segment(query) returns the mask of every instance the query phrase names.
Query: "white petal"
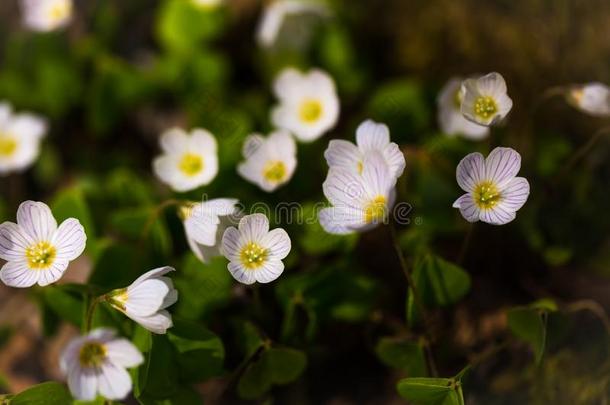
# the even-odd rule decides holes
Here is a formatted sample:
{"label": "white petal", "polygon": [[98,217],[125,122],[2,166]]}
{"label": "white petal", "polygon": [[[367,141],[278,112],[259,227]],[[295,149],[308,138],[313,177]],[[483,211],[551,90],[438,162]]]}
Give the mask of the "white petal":
{"label": "white petal", "polygon": [[277,228],[272,230],[260,240],[260,244],[266,248],[270,251],[268,256],[269,260],[280,260],[285,258],[289,253],[291,249],[291,242],[290,238],[288,234],[283,228]]}
{"label": "white petal", "polygon": [[216,139],[213,134],[206,130],[201,128],[195,128],[191,133],[189,143],[190,147],[196,150],[212,154],[215,154],[217,149],[217,143]]}
{"label": "white petal", "polygon": [[95,369],[84,369],[77,365],[70,370],[69,369],[68,380],[68,385],[71,393],[76,399],[88,401],[95,399],[98,386],[98,378]]}
{"label": "white petal", "polygon": [[302,90],[302,85],[303,75],[297,70],[293,68],[286,68],[280,72],[280,73],[275,80],[273,86],[274,92],[277,98],[281,100],[284,99],[291,100],[297,98],[300,94]]}
{"label": "white petal", "polygon": [[516,215],[514,211],[509,211],[505,208],[500,205],[502,204],[498,204],[491,209],[481,210],[480,215],[480,220],[487,223],[495,225],[502,225],[510,222],[515,219]]}
{"label": "white petal", "polygon": [[465,192],[472,192],[476,186],[478,184],[485,179],[486,171],[485,160],[481,154],[477,152],[468,155],[460,161],[456,169],[456,177],[459,185]]}
{"label": "white petal", "polygon": [[40,274],[38,280],[38,284],[41,286],[46,286],[53,283],[57,281],[62,277],[68,266],[68,261],[56,258],[53,262],[49,268],[42,270],[37,270]]}
{"label": "white petal", "polygon": [[164,309],[172,305],[177,302],[178,298],[178,292],[175,288],[171,287],[169,292],[165,297],[161,306],[161,309]]}
{"label": "white petal", "polygon": [[120,338],[121,339],[115,339],[105,344],[106,354],[109,360],[116,365],[128,368],[135,367],[141,364],[144,360],[142,355],[135,345],[128,340]]}
{"label": "white petal", "polygon": [[511,148],[497,147],[490,153],[485,162],[486,170],[485,179],[492,181],[497,187],[501,188],[515,177],[519,172],[521,164],[521,155]]}
{"label": "white petal", "polygon": [[169,154],[180,154],[188,148],[189,140],[187,133],[183,130],[179,128],[171,128],[163,133],[160,138],[160,144],[163,151]]}
{"label": "white petal", "polygon": [[159,334],[165,334],[167,330],[173,326],[172,318],[169,312],[165,310],[161,310],[149,316],[139,316],[131,314],[125,314],[146,329],[154,333]]}
{"label": "white petal", "polygon": [[163,275],[176,270],[170,266],[164,266],[149,271],[143,274],[136,279],[130,286],[134,287],[144,281],[150,279],[162,277]]}
{"label": "white petal", "polygon": [[454,202],[453,207],[455,208],[459,208],[460,212],[465,219],[469,222],[478,222],[480,215],[480,210],[476,204],[471,194],[464,194]]}
{"label": "white petal", "polygon": [[35,241],[50,241],[57,228],[57,223],[51,212],[50,208],[45,204],[41,202],[30,201],[21,202],[17,212],[17,222]]}
{"label": "white petal", "polygon": [[498,205],[499,205],[506,210],[514,212],[520,209],[524,205],[528,198],[530,191],[530,187],[528,181],[524,178],[520,177],[516,177],[509,182],[500,192],[502,197]]}
{"label": "white petal", "polygon": [[82,345],[86,337],[79,336],[70,340],[70,341],[62,351],[60,355],[59,363],[61,371],[64,375],[68,375],[69,372],[73,367],[78,365],[79,352]]}
{"label": "white petal", "polygon": [[252,271],[257,282],[264,283],[268,283],[278,278],[282,273],[284,269],[284,265],[282,261],[278,260],[270,260],[265,262],[261,268]]}
{"label": "white petal", "polygon": [[47,130],[47,124],[44,119],[36,115],[23,113],[14,116],[6,129],[8,133],[16,134],[20,137],[31,136],[37,138],[42,138],[45,134]]}
{"label": "white petal", "polygon": [[222,242],[222,249],[225,257],[231,261],[239,259],[240,251],[242,247],[242,243],[240,231],[234,227],[230,227],[225,230],[223,235]]}
{"label": "white petal", "polygon": [[358,172],[359,164],[362,164],[363,157],[357,146],[350,142],[343,140],[331,140],[328,147],[324,153],[324,155],[329,167],[342,168],[352,171]]}
{"label": "white petal", "polygon": [[99,391],[101,395],[110,400],[120,400],[125,398],[130,392],[132,387],[132,383],[130,375],[124,368],[108,362],[101,366],[101,372],[98,378]]}
{"label": "white petal", "polygon": [[11,222],[5,222],[0,225],[0,258],[7,261],[23,260],[25,257],[25,252],[28,247],[35,243],[31,237],[27,234],[23,228],[16,224]]}
{"label": "white petal", "polygon": [[326,179],[323,184],[323,193],[332,205],[345,209],[349,208],[358,210],[362,208],[363,201],[367,196],[362,177],[355,173],[342,169],[331,169]]}
{"label": "white petal", "polygon": [[506,94],[507,90],[506,83],[502,75],[496,72],[493,72],[488,74],[477,79],[477,86],[479,91],[482,95],[491,96],[495,98],[501,95]]}
{"label": "white petal", "polygon": [[330,207],[332,208],[325,208],[320,211],[318,215],[319,223],[325,231],[331,234],[337,234],[341,235],[353,233],[358,228],[365,225],[364,216],[364,212],[360,210],[345,208]]}
{"label": "white petal", "polygon": [[242,148],[242,153],[243,157],[247,159],[251,156],[264,145],[265,139],[262,135],[258,134],[251,134],[245,139],[244,144]]}
{"label": "white petal", "polygon": [[405,157],[403,153],[398,145],[394,143],[388,144],[383,151],[383,155],[389,167],[390,171],[393,176],[397,178],[401,176],[405,168],[406,164]]}
{"label": "white petal", "polygon": [[[207,246],[196,243],[192,238],[187,238],[187,242],[190,248],[193,253],[201,262],[206,263],[213,257],[221,255],[220,249],[221,243],[214,246]],[[217,238],[220,242],[222,239],[222,234],[217,234]]]}
{"label": "white petal", "polygon": [[366,154],[364,161],[362,176],[364,183],[367,197],[375,197],[381,195],[385,196],[389,193],[390,189],[396,182],[396,178],[391,175],[389,171],[389,167],[382,154],[376,151],[372,151]]}
{"label": "white petal", "polygon": [[61,223],[54,234],[51,243],[57,248],[57,259],[66,261],[70,261],[75,259],[81,255],[85,248],[87,238],[83,227],[77,219],[73,218],[70,218]]}
{"label": "white petal", "polygon": [[283,160],[288,157],[295,156],[296,154],[296,143],[294,139],[288,132],[284,131],[276,131],[271,133],[267,139],[268,146],[270,151],[271,155]]}
{"label": "white petal", "polygon": [[0,278],[4,284],[11,287],[22,288],[30,287],[38,282],[40,273],[36,270],[30,269],[25,261],[20,262],[6,262],[0,271]]}
{"label": "white petal", "polygon": [[254,273],[256,271],[247,270],[240,264],[237,262],[229,262],[227,267],[229,271],[234,278],[236,280],[241,283],[249,285],[254,283],[256,281]]}
{"label": "white petal", "polygon": [[374,150],[381,151],[389,144],[390,140],[389,129],[384,123],[376,123],[371,120],[367,120],[358,126],[356,133],[356,138],[358,146],[364,153],[370,150]]}
{"label": "white petal", "polygon": [[101,327],[95,329],[91,331],[87,337],[88,340],[93,340],[98,341],[104,343],[114,339],[116,333],[113,329],[105,327]]}
{"label": "white petal", "polygon": [[247,215],[242,218],[239,223],[239,231],[242,236],[243,240],[250,242],[251,241],[260,241],[262,237],[266,235],[269,231],[269,219],[263,214],[257,213],[255,214]]}
{"label": "white petal", "polygon": [[222,216],[233,215],[237,213],[238,209],[236,206],[239,202],[237,199],[227,198],[217,198],[202,203],[197,206],[194,210],[196,213],[198,209],[203,213],[210,214],[208,215]]}
{"label": "white petal", "polygon": [[148,279],[134,286],[128,287],[127,294],[127,299],[125,303],[125,313],[132,314],[139,316],[148,316],[153,314],[161,308],[164,299],[170,290],[165,282],[158,279]]}
{"label": "white petal", "polygon": [[217,216],[209,215],[199,212],[193,211],[192,215],[183,222],[188,236],[198,243],[203,245],[212,246],[216,245],[216,233],[218,225],[220,222]]}

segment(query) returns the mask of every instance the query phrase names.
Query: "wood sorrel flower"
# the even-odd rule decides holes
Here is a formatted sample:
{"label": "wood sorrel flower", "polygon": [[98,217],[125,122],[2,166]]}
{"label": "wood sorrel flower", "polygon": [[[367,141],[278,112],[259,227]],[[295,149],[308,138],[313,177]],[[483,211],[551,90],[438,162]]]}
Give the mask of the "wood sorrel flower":
{"label": "wood sorrel flower", "polygon": [[0,224],[0,257],[8,262],[0,269],[0,279],[8,286],[23,288],[37,284],[45,286],[55,282],[60,279],[68,266],[69,262],[80,256],[86,246],[86,237],[84,229],[78,220],[74,218],[67,219],[58,227],[49,207],[42,202],[26,201],[19,206],[17,213],[17,223],[7,222]]}
{"label": "wood sorrel flower", "polygon": [[507,94],[507,88],[505,80],[499,73],[494,72],[476,79],[466,79],[462,84],[462,94],[461,111],[465,118],[479,125],[490,126],[499,122],[505,117],[512,108],[513,102]]}
{"label": "wood sorrel flower", "polygon": [[456,169],[456,175],[459,186],[467,193],[456,200],[452,207],[458,208],[465,219],[470,222],[481,221],[496,225],[501,225],[512,221],[516,216],[516,211],[522,207],[528,198],[530,189],[528,181],[524,178],[516,176],[520,169],[521,157],[516,151],[510,148],[498,147],[493,150],[485,160],[480,153],[471,153],[461,160]]}
{"label": "wood sorrel flower", "polygon": [[569,104],[587,114],[594,116],[610,116],[610,88],[602,83],[594,82],[581,85],[574,86],[567,92],[566,97]]}
{"label": "wood sorrel flower", "polygon": [[238,228],[232,227],[226,229],[222,241],[223,253],[229,261],[228,269],[234,278],[238,281],[245,284],[253,284],[254,282],[265,283],[271,282],[280,276],[284,269],[283,259],[288,255],[291,249],[291,242],[290,238],[284,229],[279,228],[269,231],[269,220],[264,214],[253,214],[245,216],[240,220]]}
{"label": "wood sorrel flower", "polygon": [[465,118],[461,111],[461,107],[463,98],[463,90],[461,85],[464,80],[460,78],[451,78],[442,89],[437,99],[438,116],[437,114],[438,123],[443,133],[450,136],[459,135],[472,140],[479,140],[487,137],[489,133],[489,128],[470,121]]}
{"label": "wood sorrel flower", "polygon": [[67,25],[71,21],[73,9],[73,4],[72,0],[21,0],[21,4],[23,15],[24,25],[28,28],[35,31],[46,32],[61,28]]}
{"label": "wood sorrel flower", "polygon": [[126,369],[138,366],[143,362],[143,356],[131,342],[123,338],[116,338],[113,330],[102,328],[92,331],[88,335],[75,338],[66,346],[60,357],[60,368],[67,377],[69,389],[76,399],[89,401],[94,400],[98,393],[109,400],[120,400],[125,398],[132,389],[132,380]]}

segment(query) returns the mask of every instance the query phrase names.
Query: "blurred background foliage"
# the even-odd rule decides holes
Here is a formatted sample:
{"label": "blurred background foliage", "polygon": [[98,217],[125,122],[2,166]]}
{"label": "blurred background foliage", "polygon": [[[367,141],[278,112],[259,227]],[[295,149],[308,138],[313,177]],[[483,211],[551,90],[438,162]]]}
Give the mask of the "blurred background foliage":
{"label": "blurred background foliage", "polygon": [[[255,0],[234,0],[215,10],[198,10],[185,0],[77,1],[76,18],[65,31],[36,35],[22,29],[16,1],[0,1],[0,99],[47,116],[51,125],[38,162],[29,172],[0,179],[0,220],[13,220],[17,205],[28,198],[49,202],[57,218],[78,217],[88,232],[87,254],[67,272],[64,283],[33,292],[1,289],[3,357],[15,349],[16,335],[38,318],[43,331],[27,335],[38,347],[13,361],[0,361],[4,390],[15,392],[35,382],[58,378],[56,358],[43,355],[65,340],[64,322],[79,327],[91,294],[126,285],[150,267],[170,264],[178,269],[174,278],[181,297],[174,309],[175,326],[167,336],[154,336],[106,308],[99,312],[95,324],[113,325],[146,352],[146,364],[134,372],[134,396],[146,404],[245,403],[254,399],[265,403],[400,404],[400,395],[416,403],[442,404],[459,403],[462,392],[468,404],[606,404],[609,392],[610,226],[610,143],[604,137],[577,162],[570,160],[607,121],[575,112],[560,98],[543,97],[550,87],[594,80],[610,83],[610,3],[602,0],[461,1],[439,0],[329,1],[334,16],[318,25],[310,46],[266,51],[255,46],[254,33],[263,4]],[[323,156],[329,138],[353,139],[356,126],[366,117],[385,122],[407,156],[407,171],[399,183],[399,200],[410,203],[409,224],[398,229],[399,250],[405,255],[428,314],[422,314],[404,280],[387,226],[359,236],[339,237],[325,234],[317,223],[295,224],[272,214],[271,221],[286,228],[294,242],[285,273],[274,283],[247,289],[233,281],[221,257],[203,265],[188,251],[181,224],[173,210],[158,210],[159,203],[175,196],[152,177],[151,160],[158,153],[157,136],[169,126],[204,127],[214,133],[219,143],[220,173],[211,185],[179,198],[236,197],[245,205],[300,202],[306,219],[322,199],[321,184],[327,172]],[[299,166],[292,181],[274,194],[265,194],[236,175],[243,139],[252,131],[270,131],[269,110],[274,102],[270,84],[276,72],[288,65],[326,69],[336,81],[341,102],[341,120],[330,135],[314,143],[299,145]],[[496,145],[515,147],[523,156],[522,175],[529,179],[533,193],[513,223],[500,227],[466,223],[450,205],[461,193],[455,181],[455,166],[465,154],[477,150],[486,154]],[[435,97],[446,79],[497,70],[506,78],[515,106],[506,124],[481,143],[446,137],[437,127]],[[9,312],[10,304],[27,295],[35,299],[37,306]],[[428,387],[422,391],[405,377],[422,378],[436,375],[453,379],[418,382]],[[50,385],[60,397],[64,388]]]}

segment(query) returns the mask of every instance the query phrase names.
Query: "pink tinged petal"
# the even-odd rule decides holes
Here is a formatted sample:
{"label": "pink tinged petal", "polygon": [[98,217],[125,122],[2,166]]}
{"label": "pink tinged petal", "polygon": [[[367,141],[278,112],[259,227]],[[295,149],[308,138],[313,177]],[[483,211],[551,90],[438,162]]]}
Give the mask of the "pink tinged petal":
{"label": "pink tinged petal", "polygon": [[485,161],[483,157],[480,153],[476,152],[468,155],[460,161],[456,169],[456,176],[458,184],[465,192],[472,192],[479,183],[485,179]]}
{"label": "pink tinged petal", "polygon": [[51,212],[50,208],[45,204],[41,202],[29,201],[24,201],[19,207],[17,213],[17,222],[35,241],[49,241],[52,237],[57,228],[57,223]]}
{"label": "pink tinged petal", "polygon": [[40,274],[39,270],[34,270],[30,269],[25,261],[23,262],[7,262],[0,270],[0,280],[6,285],[11,287],[22,288],[30,287],[38,282]]}
{"label": "pink tinged petal", "polygon": [[521,177],[516,177],[509,182],[504,189],[501,190],[501,200],[498,205],[510,212],[510,211],[514,212],[520,209],[524,205],[528,198],[530,191],[530,186],[527,180]]}
{"label": "pink tinged petal", "polygon": [[401,176],[405,168],[406,164],[405,157],[403,153],[400,149],[398,145],[394,143],[391,143],[385,147],[383,151],[383,155],[390,169],[391,175],[397,178]]}
{"label": "pink tinged petal", "polygon": [[271,260],[264,263],[262,267],[252,271],[257,282],[262,283],[268,283],[278,278],[282,273],[284,269],[284,265],[282,261],[276,260]]}
{"label": "pink tinged petal", "polygon": [[69,370],[68,377],[68,386],[72,394],[76,399],[88,401],[95,399],[98,388],[98,377],[95,369],[83,368],[76,364],[72,369]]}
{"label": "pink tinged petal", "polygon": [[358,126],[356,133],[356,139],[358,147],[365,153],[371,150],[381,151],[389,144],[390,140],[389,129],[385,124],[376,123],[371,120],[367,120]]}
{"label": "pink tinged petal", "polygon": [[362,164],[362,155],[357,146],[350,142],[343,140],[331,140],[328,147],[324,153],[325,158],[329,167],[342,168],[356,172],[358,172],[358,168],[359,164]]}
{"label": "pink tinged petal", "polygon": [[131,390],[132,386],[131,378],[126,369],[109,362],[107,362],[101,366],[101,372],[98,378],[99,391],[101,395],[110,400],[120,400],[125,398]]}
{"label": "pink tinged petal", "polygon": [[173,326],[172,318],[169,312],[165,310],[161,310],[149,316],[139,316],[131,314],[125,314],[131,319],[139,324],[146,329],[154,333],[159,334],[165,334],[167,330]]}
{"label": "pink tinged petal", "polygon": [[258,241],[265,235],[269,232],[269,221],[267,217],[263,214],[258,213],[256,214],[248,215],[243,217],[240,221],[238,227],[241,234],[245,241]]}
{"label": "pink tinged petal", "polygon": [[0,258],[9,261],[25,260],[25,252],[28,247],[35,243],[31,237],[27,234],[23,228],[16,224],[11,222],[5,222],[0,225]]}
{"label": "pink tinged petal", "polygon": [[129,340],[120,338],[113,340],[105,344],[107,359],[116,365],[128,368],[135,367],[143,363],[143,357],[139,350]]}
{"label": "pink tinged petal", "polygon": [[325,231],[331,234],[345,235],[353,233],[356,229],[365,225],[364,216],[364,212],[361,210],[355,210],[355,209],[331,207],[332,208],[324,208],[319,212],[318,217],[320,224]]}
{"label": "pink tinged petal", "polygon": [[510,222],[515,219],[516,215],[514,211],[509,211],[504,207],[501,206],[501,204],[498,204],[491,209],[481,210],[480,215],[480,220],[487,223],[494,225],[502,225]]}
{"label": "pink tinged petal", "polygon": [[387,195],[396,182],[396,178],[390,174],[389,167],[382,154],[378,152],[370,152],[365,156],[362,176],[366,191],[367,198],[373,198],[379,195]]}
{"label": "pink tinged petal", "polygon": [[38,284],[41,286],[46,286],[56,282],[62,277],[68,266],[68,261],[65,260],[55,259],[49,268],[44,269],[36,270],[35,271],[39,272]]}
{"label": "pink tinged petal", "polygon": [[164,299],[170,290],[166,283],[161,280],[152,278],[154,279],[149,279],[137,284],[137,285],[128,287],[127,292],[127,299],[125,303],[125,312],[139,316],[148,316],[153,314],[161,308]]}
{"label": "pink tinged petal", "polygon": [[222,249],[225,257],[231,261],[238,260],[240,251],[242,246],[241,239],[241,235],[237,228],[233,227],[228,227],[225,231],[223,235],[222,242]]}
{"label": "pink tinged petal", "polygon": [[342,169],[331,169],[326,179],[323,184],[323,190],[324,194],[331,204],[337,207],[346,208],[359,209],[362,205],[363,200],[367,197],[362,177],[356,173]]}
{"label": "pink tinged petal", "polygon": [[227,267],[234,279],[241,283],[248,285],[253,284],[256,280],[254,274],[255,270],[246,270],[242,265],[237,262],[229,262]]}
{"label": "pink tinged petal", "polygon": [[493,150],[486,159],[485,164],[486,170],[485,179],[493,182],[497,187],[502,188],[519,173],[521,162],[521,155],[511,148],[499,147]]}
{"label": "pink tinged petal", "polygon": [[453,207],[459,209],[463,217],[469,222],[478,222],[480,215],[480,210],[476,204],[471,194],[464,194],[454,202]]}
{"label": "pink tinged petal", "polygon": [[70,261],[75,259],[81,255],[85,248],[87,238],[83,227],[77,219],[73,218],[69,218],[62,223],[53,235],[51,243],[57,248],[56,258],[60,260]]}
{"label": "pink tinged petal", "polygon": [[278,228],[271,231],[260,240],[261,245],[270,250],[268,256],[269,260],[281,260],[285,258],[289,253],[291,249],[291,241],[289,235],[284,229]]}

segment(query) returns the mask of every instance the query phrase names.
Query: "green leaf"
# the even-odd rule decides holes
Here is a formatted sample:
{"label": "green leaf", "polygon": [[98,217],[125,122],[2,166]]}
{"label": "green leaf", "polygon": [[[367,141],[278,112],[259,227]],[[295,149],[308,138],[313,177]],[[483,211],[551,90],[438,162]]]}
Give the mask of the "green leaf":
{"label": "green leaf", "polygon": [[90,248],[91,243],[94,241],[95,231],[92,217],[83,192],[79,186],[73,186],[62,190],[57,193],[52,200],[50,206],[55,217],[59,223],[69,218],[77,218],[83,226],[87,236],[87,247]]}
{"label": "green leaf", "polygon": [[307,363],[307,359],[304,353],[295,349],[285,348],[270,348],[263,351],[259,358],[253,362],[248,366],[239,380],[237,389],[240,396],[245,399],[255,399],[260,397],[266,393],[273,385],[284,385],[292,382],[299,378],[305,368]]}
{"label": "green leaf", "polygon": [[14,396],[10,401],[10,405],[46,405],[50,404],[57,405],[72,405],[72,397],[65,385],[54,382],[46,382],[34,386]]}
{"label": "green leaf", "polygon": [[139,207],[135,208],[127,208],[114,211],[111,215],[110,220],[111,225],[125,236],[135,241],[139,241],[144,238],[152,244],[153,252],[160,252],[162,256],[167,256],[171,251],[171,239],[163,216],[156,212],[156,207]]}
{"label": "green leaf", "polygon": [[224,348],[220,338],[199,324],[174,317],[173,319],[174,325],[170,330],[168,334],[169,339],[176,349],[178,356],[177,361],[182,381],[195,382],[199,382],[221,374],[223,370],[224,354]]}
{"label": "green leaf", "polygon": [[397,389],[401,396],[415,405],[463,405],[464,403],[461,387],[461,382],[453,378],[406,378],[398,382]]}
{"label": "green leaf", "polygon": [[304,221],[304,235],[299,240],[304,251],[313,255],[320,255],[335,251],[342,251],[346,252],[350,251],[355,247],[358,240],[358,234],[354,233],[349,235],[333,235],[328,233],[322,228],[317,219],[316,207],[320,208],[312,203],[308,203],[303,206],[302,214]]}
{"label": "green leaf", "polygon": [[89,279],[89,283],[109,290],[110,289],[126,287],[143,272],[142,268],[139,268],[142,264],[136,256],[136,250],[132,247],[125,244],[111,243],[103,247],[99,254],[96,262],[94,265],[92,273]]}
{"label": "green leaf", "polygon": [[44,304],[62,319],[80,328],[81,327],[84,313],[84,305],[82,295],[78,296],[65,290],[59,286],[50,286],[42,289]]}
{"label": "green leaf", "polygon": [[526,307],[519,307],[513,308],[508,311],[508,325],[513,334],[527,343],[532,347],[534,354],[536,364],[540,364],[543,357],[546,345],[547,321],[548,313],[558,310],[555,302],[549,299],[543,299],[533,303]]}
{"label": "green leaf", "polygon": [[156,399],[165,399],[170,398],[175,395],[179,388],[178,383],[178,367],[176,363],[174,349],[167,336],[151,334],[152,343],[151,348],[145,356],[145,362],[137,370],[137,391],[134,392],[137,398],[142,397]]}
{"label": "green leaf", "polygon": [[432,307],[440,307],[450,305],[457,302],[470,290],[471,283],[469,274],[458,266],[434,255],[428,255],[418,258],[414,266],[413,278],[425,304]]}
{"label": "green leaf", "polygon": [[375,350],[381,361],[388,366],[404,370],[411,377],[418,377],[427,375],[426,368],[426,362],[424,352],[420,344],[405,339],[388,337],[383,337],[378,343]]}

